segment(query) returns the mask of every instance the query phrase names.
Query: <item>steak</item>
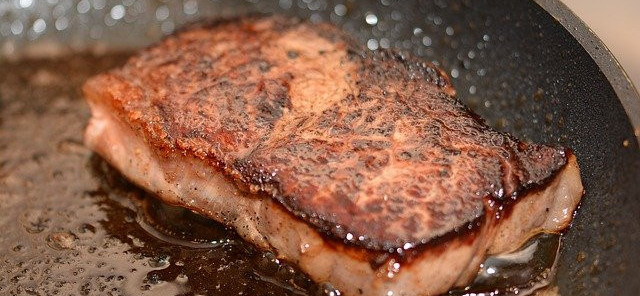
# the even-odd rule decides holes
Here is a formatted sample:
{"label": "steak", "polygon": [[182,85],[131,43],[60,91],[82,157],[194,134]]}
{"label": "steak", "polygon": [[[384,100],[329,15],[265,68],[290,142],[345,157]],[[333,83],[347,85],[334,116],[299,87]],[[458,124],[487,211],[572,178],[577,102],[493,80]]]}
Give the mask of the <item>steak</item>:
{"label": "steak", "polygon": [[132,57],[124,66],[91,78],[83,88],[93,114],[84,141],[132,181],[167,202],[183,206],[233,227],[243,238],[298,265],[317,282],[330,282],[348,295],[433,295],[470,282],[486,255],[516,250],[530,236],[543,231],[557,232],[568,226],[583,192],[575,156],[566,148],[524,143],[507,134],[494,131],[457,99],[449,78],[434,65],[392,50],[367,51],[330,24],[315,24],[277,17],[248,17],[190,26]]}

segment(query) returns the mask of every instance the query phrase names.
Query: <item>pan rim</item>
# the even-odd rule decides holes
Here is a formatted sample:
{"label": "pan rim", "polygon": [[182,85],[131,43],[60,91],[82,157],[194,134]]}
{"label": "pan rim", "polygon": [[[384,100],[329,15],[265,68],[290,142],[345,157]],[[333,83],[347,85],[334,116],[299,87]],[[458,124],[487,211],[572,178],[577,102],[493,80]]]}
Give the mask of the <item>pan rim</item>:
{"label": "pan rim", "polygon": [[640,95],[637,89],[619,62],[609,49],[595,33],[574,13],[563,3],[559,0],[534,0],[538,5],[555,19],[576,39],[597,65],[605,76],[612,87],[623,107],[627,116],[630,120],[637,143],[640,147]]}

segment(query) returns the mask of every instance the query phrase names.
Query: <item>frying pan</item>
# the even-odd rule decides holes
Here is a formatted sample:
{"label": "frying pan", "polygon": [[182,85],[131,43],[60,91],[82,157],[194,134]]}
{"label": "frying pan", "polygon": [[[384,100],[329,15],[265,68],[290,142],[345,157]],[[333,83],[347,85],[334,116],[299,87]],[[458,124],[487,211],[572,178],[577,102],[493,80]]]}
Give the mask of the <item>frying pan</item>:
{"label": "frying pan", "polygon": [[[3,24],[40,17],[49,27],[33,22],[33,27],[24,26],[24,34],[4,34],[2,48],[9,69],[17,69],[30,60],[10,61],[20,55],[51,55],[69,50],[78,51],[91,49],[101,52],[137,48],[156,40],[183,23],[201,18],[233,15],[251,12],[284,14],[309,19],[313,22],[330,21],[343,28],[371,49],[391,47],[410,52],[436,63],[450,74],[460,99],[487,120],[489,125],[527,140],[571,147],[577,156],[586,193],[570,229],[565,233],[555,281],[561,295],[637,295],[640,288],[636,268],[640,266],[640,152],[637,145],[640,132],[640,97],[621,67],[600,40],[564,5],[554,0],[520,1],[503,0],[485,1],[401,1],[382,0],[378,2],[309,0],[180,2],[126,1],[119,3],[83,2],[60,1],[62,12],[56,15],[54,1],[30,3],[31,9],[0,10]],[[6,215],[0,226],[7,234],[1,244],[8,247],[13,231],[32,214],[7,214],[12,210],[38,207],[30,204],[21,205],[21,191],[14,190],[7,178],[12,176],[12,166],[18,154],[10,153],[14,132],[10,127],[25,113],[8,113],[12,104],[4,91],[0,106],[8,106],[0,121],[0,186],[7,194],[0,195]],[[15,289],[25,280],[11,276],[21,269],[11,267],[13,252],[29,244],[17,244],[13,251],[3,250],[0,283],[7,292],[29,292],[27,288]],[[80,152],[90,161],[76,167],[78,177],[91,171],[93,176],[84,181],[111,178],[112,171],[99,169],[105,164]],[[74,180],[62,179],[55,187],[46,182],[31,185],[50,195],[48,202],[55,201]],[[93,211],[110,213],[120,208],[109,204],[108,198],[100,201]],[[60,236],[43,235],[34,239],[62,248]],[[97,70],[117,65],[124,58],[115,58],[116,62],[92,64],[85,61],[84,67]],[[86,107],[76,98],[77,111],[81,122],[87,118]],[[165,247],[165,258],[177,257],[182,249]],[[128,256],[136,251],[103,254],[110,260]],[[88,192],[90,196],[109,196],[114,194],[101,189]],[[83,241],[82,231],[77,229],[70,234],[73,241]],[[22,82],[4,72],[5,84]],[[45,281],[27,281],[36,292],[39,285],[47,285]],[[124,236],[119,239],[135,246],[135,239]],[[91,284],[85,292],[99,291],[100,286]],[[67,143],[63,151],[83,149]],[[79,96],[74,88],[64,89],[75,98]],[[72,274],[72,269],[57,269],[53,272]],[[49,254],[34,255],[37,259],[47,260]],[[33,138],[21,137],[27,147]],[[92,260],[83,252],[78,252],[81,259]],[[82,124],[67,127],[81,131]],[[139,257],[154,256],[151,250]],[[109,229],[108,224],[102,224],[94,227]],[[164,259],[152,257],[156,265]],[[35,99],[32,103],[22,104],[46,104]],[[251,290],[258,295],[270,292]],[[136,236],[139,230],[131,230],[131,235]],[[45,227],[43,233],[55,231]],[[148,274],[142,284],[150,282]],[[199,224],[210,223],[196,219]]]}

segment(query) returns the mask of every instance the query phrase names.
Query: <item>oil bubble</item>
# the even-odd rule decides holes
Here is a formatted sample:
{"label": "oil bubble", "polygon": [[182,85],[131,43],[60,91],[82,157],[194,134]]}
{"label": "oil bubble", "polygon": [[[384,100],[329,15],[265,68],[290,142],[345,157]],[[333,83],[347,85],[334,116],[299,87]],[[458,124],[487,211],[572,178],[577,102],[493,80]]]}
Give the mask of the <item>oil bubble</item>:
{"label": "oil bubble", "polygon": [[53,233],[48,236],[47,241],[48,246],[56,250],[71,249],[75,248],[76,242],[78,238],[75,234],[68,232],[62,231],[64,232],[57,232]]}

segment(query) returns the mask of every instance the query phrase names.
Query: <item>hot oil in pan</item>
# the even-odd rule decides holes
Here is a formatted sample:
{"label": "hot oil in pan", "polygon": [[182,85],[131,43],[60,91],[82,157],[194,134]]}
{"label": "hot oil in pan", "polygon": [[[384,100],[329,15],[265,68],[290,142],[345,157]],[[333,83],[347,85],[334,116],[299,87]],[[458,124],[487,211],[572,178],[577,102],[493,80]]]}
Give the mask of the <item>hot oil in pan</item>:
{"label": "hot oil in pan", "polygon": [[471,284],[463,289],[451,291],[448,295],[528,295],[550,284],[555,271],[555,266],[560,247],[561,236],[557,234],[543,233],[532,238],[517,250],[507,254],[502,254],[488,257],[482,264],[477,276]]}
{"label": "hot oil in pan", "polygon": [[316,294],[318,289],[314,283],[292,266],[276,259],[273,254],[259,252],[250,245],[245,243],[235,234],[220,224],[182,208],[167,205],[139,190],[127,182],[114,170],[98,157],[94,156],[91,160],[92,169],[97,178],[104,179],[99,195],[108,195],[98,201],[106,206],[109,217],[102,225],[112,236],[122,241],[132,240],[129,252],[145,258],[154,270],[147,273],[143,280],[142,289],[156,290],[164,283],[180,286],[181,291],[199,294],[230,295],[302,295]]}
{"label": "hot oil in pan", "polygon": [[[0,64],[0,155],[0,228],[3,233],[0,242],[0,294],[93,295],[127,295],[131,294],[176,295],[212,294],[217,295],[337,295],[329,284],[316,285],[292,265],[277,260],[273,254],[260,252],[217,223],[185,210],[161,203],[125,181],[118,173],[82,145],[82,133],[89,116],[88,109],[79,91],[80,86],[90,76],[123,63],[127,54],[99,56],[82,55],[54,60],[31,60]],[[543,235],[525,245],[518,255],[499,256],[488,259],[474,284],[467,289],[450,293],[455,295],[479,292],[514,292],[513,283],[519,282],[519,293],[549,281],[559,243],[557,235]]]}

